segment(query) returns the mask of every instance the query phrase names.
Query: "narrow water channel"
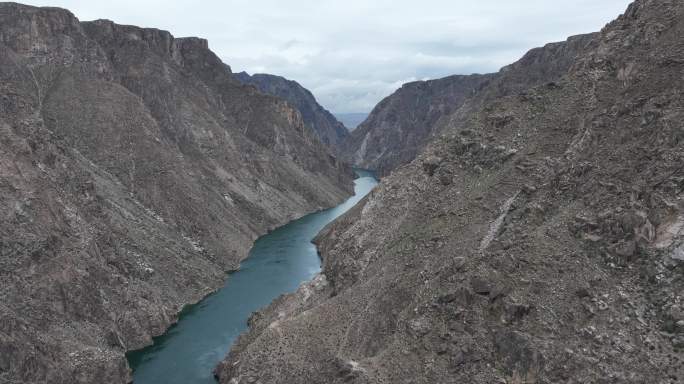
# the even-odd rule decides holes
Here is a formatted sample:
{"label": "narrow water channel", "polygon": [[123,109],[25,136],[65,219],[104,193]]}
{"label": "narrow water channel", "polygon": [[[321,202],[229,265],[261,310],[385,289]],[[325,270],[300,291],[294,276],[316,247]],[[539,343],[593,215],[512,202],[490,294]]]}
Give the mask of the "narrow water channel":
{"label": "narrow water channel", "polygon": [[161,336],[155,339],[152,346],[128,354],[129,363],[133,370],[133,384],[215,384],[212,370],[225,356],[238,335],[246,330],[248,317],[255,311],[267,305],[275,298],[282,294],[295,291],[301,283],[311,279],[320,271],[320,260],[315,247],[311,242],[324,226],[351,208],[378,184],[371,172],[356,170],[358,177],[355,181],[355,195],[337,207],[308,215],[281,227],[257,240],[240,270],[230,275],[222,289],[190,308],[181,315],[178,323]]}

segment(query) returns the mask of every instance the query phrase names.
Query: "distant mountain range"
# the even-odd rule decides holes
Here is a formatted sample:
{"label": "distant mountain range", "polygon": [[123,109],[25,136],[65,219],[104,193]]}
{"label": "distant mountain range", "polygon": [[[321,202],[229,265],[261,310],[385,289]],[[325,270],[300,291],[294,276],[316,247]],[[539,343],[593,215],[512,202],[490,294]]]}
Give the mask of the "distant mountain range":
{"label": "distant mountain range", "polygon": [[335,117],[350,131],[354,130],[369,117],[369,113],[334,113]]}

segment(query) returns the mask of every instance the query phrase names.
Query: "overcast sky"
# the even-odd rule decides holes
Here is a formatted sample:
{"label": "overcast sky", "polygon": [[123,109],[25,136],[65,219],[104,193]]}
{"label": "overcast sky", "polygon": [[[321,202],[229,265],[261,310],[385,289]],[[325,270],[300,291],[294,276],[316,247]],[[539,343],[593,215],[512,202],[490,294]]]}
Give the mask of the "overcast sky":
{"label": "overcast sky", "polygon": [[549,42],[563,40],[569,35],[597,31],[625,10],[629,0],[307,0],[177,0],[112,0],[108,1],[78,0],[27,1],[28,4],[58,6],[70,9],[80,20],[109,19],[119,23],[170,30],[176,37],[197,36],[207,38],[211,49],[236,71],[278,74],[297,81],[312,91],[322,105],[334,112],[368,112],[378,102],[405,82],[461,74],[491,72],[518,59],[529,49]]}

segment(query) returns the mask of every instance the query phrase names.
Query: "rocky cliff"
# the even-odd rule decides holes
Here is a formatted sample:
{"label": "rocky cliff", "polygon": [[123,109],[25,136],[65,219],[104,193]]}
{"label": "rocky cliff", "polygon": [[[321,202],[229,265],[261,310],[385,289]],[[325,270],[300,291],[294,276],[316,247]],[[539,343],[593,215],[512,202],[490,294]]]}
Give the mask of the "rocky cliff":
{"label": "rocky cliff", "polygon": [[328,111],[319,104],[311,92],[296,82],[282,77],[266,74],[258,74],[250,75],[244,72],[233,74],[236,79],[245,84],[249,84],[253,85],[262,92],[279,97],[291,103],[301,114],[305,124],[309,126],[315,132],[319,139],[337,153],[338,149],[342,142],[349,134],[347,129]]}
{"label": "rocky cliff", "polygon": [[467,98],[479,90],[491,77],[486,75],[458,76],[459,75],[436,80],[422,81],[405,84],[397,91],[380,102],[373,110],[367,119],[355,129],[343,143],[342,152],[345,160],[362,168],[376,170],[380,176],[386,175],[398,166],[410,162],[429,140],[431,135],[442,119],[460,107]]}
{"label": "rocky cliff", "polygon": [[336,204],[351,193],[351,170],[333,158],[303,121],[301,115],[284,100],[261,93],[232,79],[230,71],[208,48],[207,40],[195,38],[176,39],[166,31],[119,25],[104,20],[82,23],[66,10],[0,2],[0,215],[0,383],[125,383],[130,379],[124,352],[150,344],[152,336],[162,334],[185,305],[195,302],[221,285],[227,271],[235,269],[258,235],[306,213]]}
{"label": "rocky cliff", "polygon": [[495,98],[517,93],[531,87],[553,81],[564,74],[573,62],[576,55],[592,40],[593,35],[584,35],[569,38],[566,42],[549,44],[543,47],[531,50],[522,59],[494,74],[462,76],[458,75],[435,80],[407,83],[376,106],[370,115],[342,144],[342,152],[345,160],[360,167],[376,170],[383,177],[399,166],[409,163],[449,122],[449,117],[475,95],[481,98]]}
{"label": "rocky cliff", "polygon": [[[392,172],[363,203],[324,230],[317,240],[324,262],[323,274],[294,294],[285,296],[251,318],[251,331],[242,337],[218,372],[222,383],[677,383],[684,379],[684,140],[684,45],[684,4],[680,1],[638,0],[621,16],[598,33],[584,38],[571,63],[556,80],[525,88],[519,85],[544,77],[546,55],[515,64],[452,113],[439,136],[434,138],[413,162]],[[577,39],[552,47],[561,54]]]}

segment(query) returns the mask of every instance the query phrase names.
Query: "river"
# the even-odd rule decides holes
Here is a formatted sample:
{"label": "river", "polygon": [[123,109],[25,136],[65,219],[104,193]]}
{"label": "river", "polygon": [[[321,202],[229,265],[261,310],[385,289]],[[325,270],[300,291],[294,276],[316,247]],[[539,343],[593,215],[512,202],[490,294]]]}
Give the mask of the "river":
{"label": "river", "polygon": [[253,312],[267,305],[279,295],[295,291],[303,282],[310,280],[320,271],[320,259],[312,240],[323,227],[351,208],[378,184],[372,173],[356,169],[355,195],[337,207],[311,214],[287,224],[257,239],[247,259],[242,262],[240,270],[230,274],[223,288],[182,312],[177,324],[173,326],[163,335],[154,339],[154,345],[126,354],[133,373],[134,384],[216,384],[212,370],[225,356],[237,337],[247,329],[247,320]]}

